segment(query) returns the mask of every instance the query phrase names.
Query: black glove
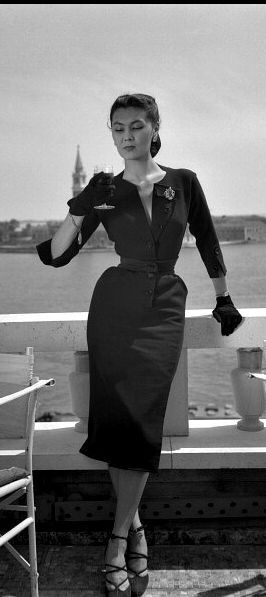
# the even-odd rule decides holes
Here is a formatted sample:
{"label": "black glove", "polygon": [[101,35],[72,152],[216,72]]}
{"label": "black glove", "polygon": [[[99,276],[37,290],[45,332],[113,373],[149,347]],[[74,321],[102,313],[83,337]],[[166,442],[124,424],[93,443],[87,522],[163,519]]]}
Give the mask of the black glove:
{"label": "black glove", "polygon": [[215,309],[212,312],[214,317],[221,325],[221,334],[227,336],[233,333],[235,329],[242,321],[242,317],[238,310],[235,307],[232,301],[230,295],[223,297],[217,297],[217,301]]}
{"label": "black glove", "polygon": [[80,216],[85,215],[91,210],[91,206],[99,205],[104,203],[108,203],[114,194],[115,186],[113,183],[113,176],[107,173],[101,172],[93,176],[90,180],[87,186],[83,189],[81,193],[67,202],[70,207],[69,211],[71,214]]}

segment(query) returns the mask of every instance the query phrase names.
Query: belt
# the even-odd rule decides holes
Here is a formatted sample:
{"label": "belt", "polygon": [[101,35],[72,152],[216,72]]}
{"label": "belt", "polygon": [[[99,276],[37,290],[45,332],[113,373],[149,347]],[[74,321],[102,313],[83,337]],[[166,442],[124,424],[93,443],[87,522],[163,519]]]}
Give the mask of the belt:
{"label": "belt", "polygon": [[140,272],[163,273],[174,273],[174,269],[176,260],[164,260],[144,261],[125,257],[121,257],[121,260],[118,266],[119,268],[123,268],[128,270]]}

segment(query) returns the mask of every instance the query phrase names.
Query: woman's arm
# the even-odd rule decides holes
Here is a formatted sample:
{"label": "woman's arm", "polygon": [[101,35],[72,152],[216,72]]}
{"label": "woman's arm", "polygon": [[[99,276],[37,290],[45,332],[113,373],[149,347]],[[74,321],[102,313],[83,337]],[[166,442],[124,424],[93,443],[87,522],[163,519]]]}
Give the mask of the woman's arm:
{"label": "woman's arm", "polygon": [[60,226],[54,235],[51,242],[51,248],[52,258],[55,259],[64,253],[66,250],[72,243],[74,239],[80,231],[81,227],[83,221],[85,216],[79,216],[68,213],[65,219]]}
{"label": "woman's arm", "polygon": [[196,244],[210,277],[216,279],[217,290],[224,289],[223,282],[219,282],[219,278],[224,279],[227,270],[223,260],[223,257],[218,238],[204,193],[195,173],[192,173],[191,186],[191,196],[188,216],[189,230],[196,239]]}
{"label": "woman's arm", "polygon": [[192,233],[196,238],[196,243],[214,286],[216,294],[216,307],[212,312],[214,317],[221,325],[221,331],[222,335],[230,335],[241,322],[243,318],[234,305],[227,289],[226,276],[226,269],[215,228],[211,216],[202,188],[195,174],[192,179],[191,190],[191,202],[189,214],[189,226]]}
{"label": "woman's arm", "polygon": [[67,265],[78,253],[97,228],[100,222],[97,211],[92,208],[89,214],[79,216],[68,213],[66,217],[52,238],[42,242],[36,246],[36,249],[41,261],[46,265],[49,265],[57,268]]}
{"label": "woman's arm", "polygon": [[80,247],[85,242],[83,236],[84,231],[83,221],[85,217],[84,225],[86,230],[86,241],[99,224],[98,216],[94,208],[96,202],[102,203],[114,195],[115,186],[112,178],[101,172],[91,178],[88,184],[78,195],[67,202],[70,209],[65,219],[51,240],[51,253],[52,259],[56,259],[61,256],[69,249],[76,238],[76,244]]}
{"label": "woman's arm", "polygon": [[230,293],[228,291],[226,277],[224,276],[220,276],[222,277],[212,278],[211,278],[215,290],[216,296],[225,296]]}
{"label": "woman's arm", "polygon": [[45,265],[49,265],[55,267],[61,267],[67,264],[78,254],[80,250],[97,228],[100,223],[99,215],[94,207],[96,203],[103,203],[114,193],[115,185],[103,178],[102,172],[93,177],[79,195],[70,199],[67,203],[69,207],[69,212],[53,237],[37,245],[36,249],[41,260]]}

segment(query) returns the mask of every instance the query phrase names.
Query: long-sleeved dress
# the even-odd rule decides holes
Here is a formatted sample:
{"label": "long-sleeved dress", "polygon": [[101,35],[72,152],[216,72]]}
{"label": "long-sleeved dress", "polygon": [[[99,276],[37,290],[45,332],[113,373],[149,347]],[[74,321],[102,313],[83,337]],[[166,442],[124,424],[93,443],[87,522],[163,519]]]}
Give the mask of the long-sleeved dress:
{"label": "long-sleeved dress", "polygon": [[82,224],[82,245],[78,244],[77,236],[63,255],[53,259],[51,253],[51,239],[38,245],[37,250],[42,263],[56,267],[64,266],[73,258],[95,230],[101,221],[121,258],[121,263],[106,270],[96,283],[89,309],[87,335],[90,366],[90,403],[88,429],[88,436],[79,451],[89,457],[106,462],[113,467],[154,472],[158,470],[161,448],[164,417],[171,384],[177,367],[183,341],[187,289],[183,280],[174,271],[187,224],[196,241],[201,257],[211,278],[223,276],[226,271],[220,247],[205,196],[195,173],[186,169],[176,169],[160,166],[166,173],[163,179],[154,185],[152,204],[152,221],[148,219],[136,186],[123,178],[123,171],[113,178],[116,188],[113,200],[116,209],[108,210],[95,210],[92,205]]}

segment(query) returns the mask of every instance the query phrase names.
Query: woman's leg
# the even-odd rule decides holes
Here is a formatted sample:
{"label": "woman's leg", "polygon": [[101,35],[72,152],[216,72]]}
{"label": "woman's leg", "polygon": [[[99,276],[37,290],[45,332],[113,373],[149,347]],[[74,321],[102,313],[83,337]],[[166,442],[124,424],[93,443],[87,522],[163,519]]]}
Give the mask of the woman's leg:
{"label": "woman's leg", "polygon": [[[118,496],[119,473],[121,469],[114,468],[109,466],[109,472],[114,490],[116,497]],[[139,516],[139,512],[138,508],[137,508],[132,521],[131,528],[134,529],[138,528],[141,524],[140,518]]]}
{"label": "woman's leg", "polygon": [[[128,537],[128,532],[138,508],[139,503],[146,483],[149,475],[148,472],[135,471],[133,470],[117,469],[112,467],[110,474],[117,496],[117,504],[113,530],[114,534],[124,537]],[[120,539],[115,539],[109,541],[106,553],[106,565],[107,571],[112,569],[112,565],[119,566],[125,566],[125,558],[126,542]],[[112,580],[117,584],[126,578],[126,571],[121,571],[106,575],[107,579],[111,584],[110,589],[113,589]],[[121,589],[126,589],[128,582],[121,586]]]}
{"label": "woman's leg", "polygon": [[116,534],[122,535],[125,533],[127,535],[137,510],[146,484],[149,474],[148,472],[137,471],[131,470],[119,469],[118,484],[117,505],[113,531]]}
{"label": "woman's leg", "polygon": [[116,495],[117,497],[118,492],[119,474],[120,469],[113,467],[109,466],[109,468],[108,468],[112,483]]}

